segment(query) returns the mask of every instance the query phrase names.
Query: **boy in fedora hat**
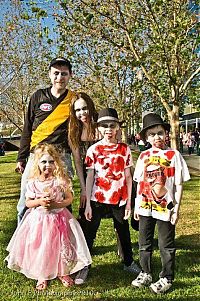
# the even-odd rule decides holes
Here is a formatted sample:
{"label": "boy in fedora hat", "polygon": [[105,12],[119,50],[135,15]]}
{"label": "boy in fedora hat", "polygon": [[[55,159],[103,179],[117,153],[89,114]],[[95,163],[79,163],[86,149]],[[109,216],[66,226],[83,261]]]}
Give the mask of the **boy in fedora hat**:
{"label": "boy in fedora hat", "polygon": [[[137,183],[137,194],[135,202],[134,218],[139,221],[139,240],[140,262],[142,270],[136,279],[132,281],[132,285],[136,287],[150,286],[151,291],[158,294],[164,293],[170,289],[174,276],[175,252],[175,225],[178,220],[180,206],[182,194],[182,182],[189,180],[190,177],[186,163],[178,151],[167,148],[165,144],[165,139],[166,133],[170,128],[169,124],[165,123],[160,116],[154,113],[149,113],[143,117],[143,128],[140,133],[141,137],[152,145],[150,149],[143,151],[140,155],[137,161],[133,178]],[[156,282],[152,284],[151,256],[152,258],[154,232],[156,223],[158,230],[158,235],[159,247],[162,264],[162,270],[160,274],[160,279]]]}
{"label": "boy in fedora hat", "polygon": [[133,260],[133,259],[128,220],[131,213],[131,199],[132,179],[130,169],[133,164],[131,154],[130,148],[124,143],[119,142],[116,137],[120,128],[121,121],[120,123],[116,110],[112,108],[104,108],[99,113],[97,123],[98,129],[103,138],[88,149],[86,157],[87,178],[86,181],[86,202],[85,217],[90,222],[87,229],[86,238],[90,252],[92,249],[93,243],[102,218],[107,212],[112,216],[115,228],[117,232],[124,257],[124,270],[139,274],[140,270]]}

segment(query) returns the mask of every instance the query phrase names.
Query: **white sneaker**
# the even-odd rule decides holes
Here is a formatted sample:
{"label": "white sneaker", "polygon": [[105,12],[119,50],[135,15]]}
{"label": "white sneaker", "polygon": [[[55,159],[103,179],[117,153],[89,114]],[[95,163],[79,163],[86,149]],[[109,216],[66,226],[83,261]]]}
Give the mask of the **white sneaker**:
{"label": "white sneaker", "polygon": [[165,277],[166,278],[161,278],[156,282],[151,284],[150,287],[151,291],[157,294],[161,294],[167,292],[170,288],[172,285],[172,283]]}
{"label": "white sneaker", "polygon": [[86,280],[89,272],[89,269],[87,265],[86,267],[85,267],[81,270],[79,271],[75,278],[74,282],[76,285],[80,285],[84,283],[85,283]]}
{"label": "white sneaker", "polygon": [[150,285],[152,282],[152,276],[149,274],[141,271],[135,280],[132,281],[131,285],[132,285],[139,288]]}

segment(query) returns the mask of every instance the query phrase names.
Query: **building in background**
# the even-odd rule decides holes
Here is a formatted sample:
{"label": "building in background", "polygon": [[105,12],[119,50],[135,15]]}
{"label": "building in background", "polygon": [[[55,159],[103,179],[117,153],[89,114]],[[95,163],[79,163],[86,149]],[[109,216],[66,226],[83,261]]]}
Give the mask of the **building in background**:
{"label": "building in background", "polygon": [[196,128],[200,128],[200,111],[196,109],[196,108],[191,105],[187,105],[184,111],[184,113],[180,119],[180,125],[184,130],[187,134],[189,130],[193,130],[192,131]]}

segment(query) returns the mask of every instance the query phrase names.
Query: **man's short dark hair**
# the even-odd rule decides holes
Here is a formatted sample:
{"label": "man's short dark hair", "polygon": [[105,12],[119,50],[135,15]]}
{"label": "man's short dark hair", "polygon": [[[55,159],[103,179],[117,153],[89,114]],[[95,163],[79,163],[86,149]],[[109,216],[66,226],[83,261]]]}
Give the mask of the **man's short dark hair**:
{"label": "man's short dark hair", "polygon": [[70,73],[72,73],[72,66],[70,62],[70,61],[65,58],[61,57],[57,57],[59,58],[55,58],[50,62],[49,69],[50,70],[52,66],[56,65],[63,66],[67,66],[68,68]]}

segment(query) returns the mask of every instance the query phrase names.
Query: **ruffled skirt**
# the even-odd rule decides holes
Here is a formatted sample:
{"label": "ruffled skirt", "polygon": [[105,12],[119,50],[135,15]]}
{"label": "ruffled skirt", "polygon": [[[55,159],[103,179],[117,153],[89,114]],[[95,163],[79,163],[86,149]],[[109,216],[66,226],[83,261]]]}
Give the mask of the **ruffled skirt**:
{"label": "ruffled skirt", "polygon": [[23,273],[27,278],[36,279],[49,280],[60,276],[72,274],[91,264],[91,257],[81,228],[79,224],[70,212],[65,208],[53,210],[48,213],[43,207],[38,207],[35,209],[29,209],[26,213],[23,219],[15,231],[8,245],[7,250],[9,254],[6,258],[8,264],[8,268]]}

